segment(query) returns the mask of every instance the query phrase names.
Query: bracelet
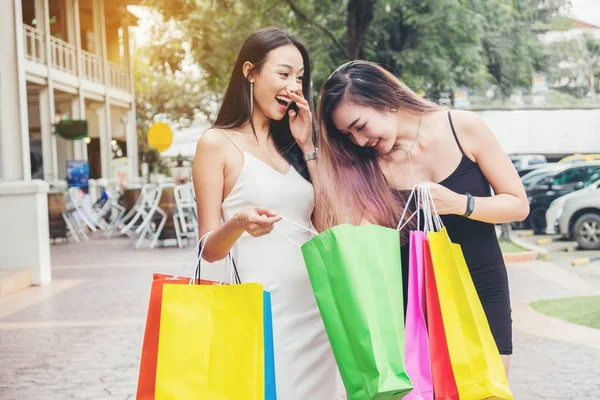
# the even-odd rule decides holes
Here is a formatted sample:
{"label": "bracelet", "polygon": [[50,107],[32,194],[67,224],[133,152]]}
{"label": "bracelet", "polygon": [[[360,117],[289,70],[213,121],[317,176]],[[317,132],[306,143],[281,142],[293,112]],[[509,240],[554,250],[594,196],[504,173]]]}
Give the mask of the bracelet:
{"label": "bracelet", "polygon": [[471,193],[467,192],[465,194],[467,197],[467,208],[465,213],[463,216],[466,218],[470,217],[474,210],[475,205],[475,201],[474,197]]}
{"label": "bracelet", "polygon": [[318,148],[315,148],[315,150],[313,152],[306,154],[303,155],[304,161],[306,161],[306,162],[314,159],[318,159]]}

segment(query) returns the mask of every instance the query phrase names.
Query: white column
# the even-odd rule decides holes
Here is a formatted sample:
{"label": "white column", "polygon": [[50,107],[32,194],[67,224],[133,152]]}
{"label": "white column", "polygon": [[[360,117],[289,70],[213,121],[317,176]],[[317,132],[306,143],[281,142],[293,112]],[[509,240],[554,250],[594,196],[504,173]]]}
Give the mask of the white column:
{"label": "white column", "polygon": [[101,40],[101,45],[103,61],[104,82],[105,92],[104,110],[103,114],[104,120],[104,130],[100,130],[100,142],[101,152],[104,152],[102,159],[102,177],[105,178],[110,179],[111,164],[112,158],[112,147],[111,143],[112,139],[112,125],[110,101],[109,90],[109,72],[107,54],[106,26],[104,1],[101,1],[99,5]]}
{"label": "white column", "polygon": [[[82,140],[73,141],[73,158],[77,160],[83,160],[87,159],[87,151],[83,151],[87,149],[84,139],[80,139]],[[84,119],[85,117],[82,118],[80,111],[80,104],[79,97],[74,97],[71,102],[71,113],[72,119]]]}
{"label": "white column", "polygon": [[99,131],[99,141],[101,164],[101,178],[110,178],[110,165],[112,157],[112,149],[111,142],[112,138],[109,131],[107,124],[110,124],[110,121],[107,121],[106,114],[106,106],[100,106],[96,111],[98,117]]}
{"label": "white column", "polygon": [[0,270],[31,269],[33,285],[42,285],[51,282],[51,266],[49,236],[48,203],[47,196],[49,188],[48,183],[38,180],[31,181],[0,182],[0,209],[11,211],[0,213],[0,253],[1,257]]}
{"label": "white column", "polygon": [[103,21],[101,9],[104,7],[103,0],[92,0],[92,4],[94,39],[94,46],[93,53],[97,55],[102,56],[102,29]]}
{"label": "white column", "polygon": [[127,152],[129,160],[129,163],[131,182],[137,181],[139,176],[138,146],[137,131],[136,110],[133,65],[133,58],[134,44],[133,39],[129,34],[129,26],[127,22],[124,31],[125,53],[129,74],[129,80],[130,90],[132,98],[131,107],[128,118],[127,137]]}
{"label": "white column", "polygon": [[3,1],[0,16],[0,48],[2,52],[0,59],[0,211],[0,270],[23,269],[31,269],[33,284],[47,284],[51,278],[47,198],[48,184],[38,180],[31,181],[30,169],[28,117],[26,85],[24,66],[24,51],[21,0]]}
{"label": "white column", "polygon": [[[53,129],[52,124],[55,124],[55,114],[54,93],[52,71],[51,41],[49,17],[49,7],[48,0],[43,0],[43,9],[44,19],[42,24],[45,35],[45,47],[47,56],[46,61],[48,74],[47,81],[47,90],[44,96],[40,95],[40,101],[45,101],[50,120],[47,122],[42,119],[42,143],[45,139],[50,142],[42,145],[45,150],[43,155],[44,159],[44,179],[50,182],[58,179],[57,149],[56,136],[52,133],[49,135],[44,136],[44,125],[49,125],[49,129]],[[40,111],[44,110],[44,105],[40,103]],[[49,152],[47,145],[50,145]]]}
{"label": "white column", "polygon": [[25,180],[31,180],[28,115],[26,85],[24,65],[25,61],[21,4],[21,0],[7,1],[0,14],[0,47],[3,51],[0,60],[0,181]]}
{"label": "white column", "polygon": [[129,174],[130,182],[136,182],[138,177],[138,154],[137,135],[136,128],[135,113],[133,109],[127,112],[126,133],[126,142],[128,159],[129,167]]}
{"label": "white column", "polygon": [[50,90],[47,88],[41,88],[39,92],[39,102],[40,124],[42,147],[42,151],[44,175],[44,180],[48,182],[53,182],[56,178],[54,171],[54,162],[53,158],[55,154],[56,142],[54,136],[52,124],[54,120],[54,113],[50,111]]}
{"label": "white column", "polygon": [[[73,106],[73,115],[77,115],[76,119],[86,119],[85,95],[83,88],[83,61],[81,43],[81,38],[79,6],[79,0],[67,0],[72,2],[74,18],[75,41],[77,65],[79,88],[78,94]],[[80,140],[75,146],[75,155],[78,160],[88,160],[87,150],[87,146],[84,140]],[[77,112],[74,111],[76,107]]]}

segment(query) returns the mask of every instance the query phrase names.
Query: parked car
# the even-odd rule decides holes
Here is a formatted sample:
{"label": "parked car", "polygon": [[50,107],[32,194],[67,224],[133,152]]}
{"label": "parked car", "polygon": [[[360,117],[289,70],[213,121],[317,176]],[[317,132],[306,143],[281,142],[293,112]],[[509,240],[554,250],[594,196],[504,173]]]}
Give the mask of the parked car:
{"label": "parked car", "polygon": [[522,176],[521,179],[522,183],[525,188],[532,186],[538,183],[543,179],[549,176],[553,176],[562,171],[568,168],[569,166],[565,164],[541,164],[546,166],[540,168],[531,170],[530,172]]}
{"label": "parked car", "polygon": [[560,210],[559,217],[555,224],[556,231],[561,234],[564,238],[576,240],[581,249],[594,250],[600,249],[600,180],[592,185],[590,190],[585,190],[578,192],[576,196],[572,196],[565,201]]}
{"label": "parked car", "polygon": [[571,167],[553,176],[548,176],[536,184],[526,188],[531,211],[526,221],[526,225],[532,228],[536,234],[544,233],[546,228],[546,213],[553,201],[558,198],[565,195],[589,186],[593,183],[600,179],[600,162],[581,164]]}
{"label": "parked car", "polygon": [[546,227],[545,234],[555,234],[560,233],[558,225],[558,220],[564,211],[564,205],[568,200],[582,196],[586,196],[590,192],[596,191],[600,185],[600,179],[592,184],[585,188],[565,195],[558,198],[551,203],[549,208],[546,213]]}
{"label": "parked car", "polygon": [[600,161],[600,154],[573,154],[573,155],[565,157],[557,162],[561,163],[565,163],[584,162],[589,161],[587,162]]}
{"label": "parked car", "polygon": [[517,171],[524,169],[536,164],[546,164],[547,160],[545,156],[541,155],[511,155],[510,158]]}
{"label": "parked car", "polygon": [[545,163],[541,163],[543,164],[536,164],[530,165],[517,171],[520,177],[523,177],[528,174],[535,171],[542,169],[548,168],[561,166],[563,169],[569,166],[567,164]]}

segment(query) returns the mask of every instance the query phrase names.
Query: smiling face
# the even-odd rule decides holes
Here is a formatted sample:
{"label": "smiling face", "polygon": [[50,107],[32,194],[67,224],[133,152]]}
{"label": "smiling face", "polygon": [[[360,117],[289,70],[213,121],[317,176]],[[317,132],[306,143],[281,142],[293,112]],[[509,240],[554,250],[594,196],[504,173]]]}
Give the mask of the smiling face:
{"label": "smiling face", "polygon": [[391,151],[396,140],[397,126],[397,119],[396,114],[389,111],[382,112],[372,107],[362,106],[353,104],[343,100],[338,107],[334,110],[331,117],[334,125],[341,134],[347,136],[348,140],[360,147],[371,147],[380,154],[385,154]]}
{"label": "smiling face", "polygon": [[254,91],[255,113],[262,113],[266,118],[274,120],[281,120],[285,115],[292,102],[288,94],[288,90],[295,93],[300,93],[304,77],[304,61],[300,52],[294,45],[285,45],[270,51],[258,74],[253,74],[250,65],[247,70],[250,76],[254,81]]}

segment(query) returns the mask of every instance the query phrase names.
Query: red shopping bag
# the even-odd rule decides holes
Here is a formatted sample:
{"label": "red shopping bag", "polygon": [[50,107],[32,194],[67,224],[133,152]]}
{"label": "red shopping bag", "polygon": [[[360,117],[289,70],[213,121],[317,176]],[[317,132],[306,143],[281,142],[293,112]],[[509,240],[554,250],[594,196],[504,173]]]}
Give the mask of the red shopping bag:
{"label": "red shopping bag", "polygon": [[[155,396],[155,387],[158,347],[160,326],[161,310],[163,287],[164,284],[190,284],[190,278],[178,277],[162,274],[154,274],[151,290],[145,331],[142,350],[136,400],[154,400]],[[206,280],[200,280],[199,284],[211,285],[220,284],[222,283]]]}
{"label": "red shopping bag", "polygon": [[459,400],[458,391],[453,372],[451,363],[445,334],[440,305],[435,279],[429,244],[427,240],[423,240],[425,277],[426,309],[429,336],[430,354],[432,371],[434,395],[434,400]]}

